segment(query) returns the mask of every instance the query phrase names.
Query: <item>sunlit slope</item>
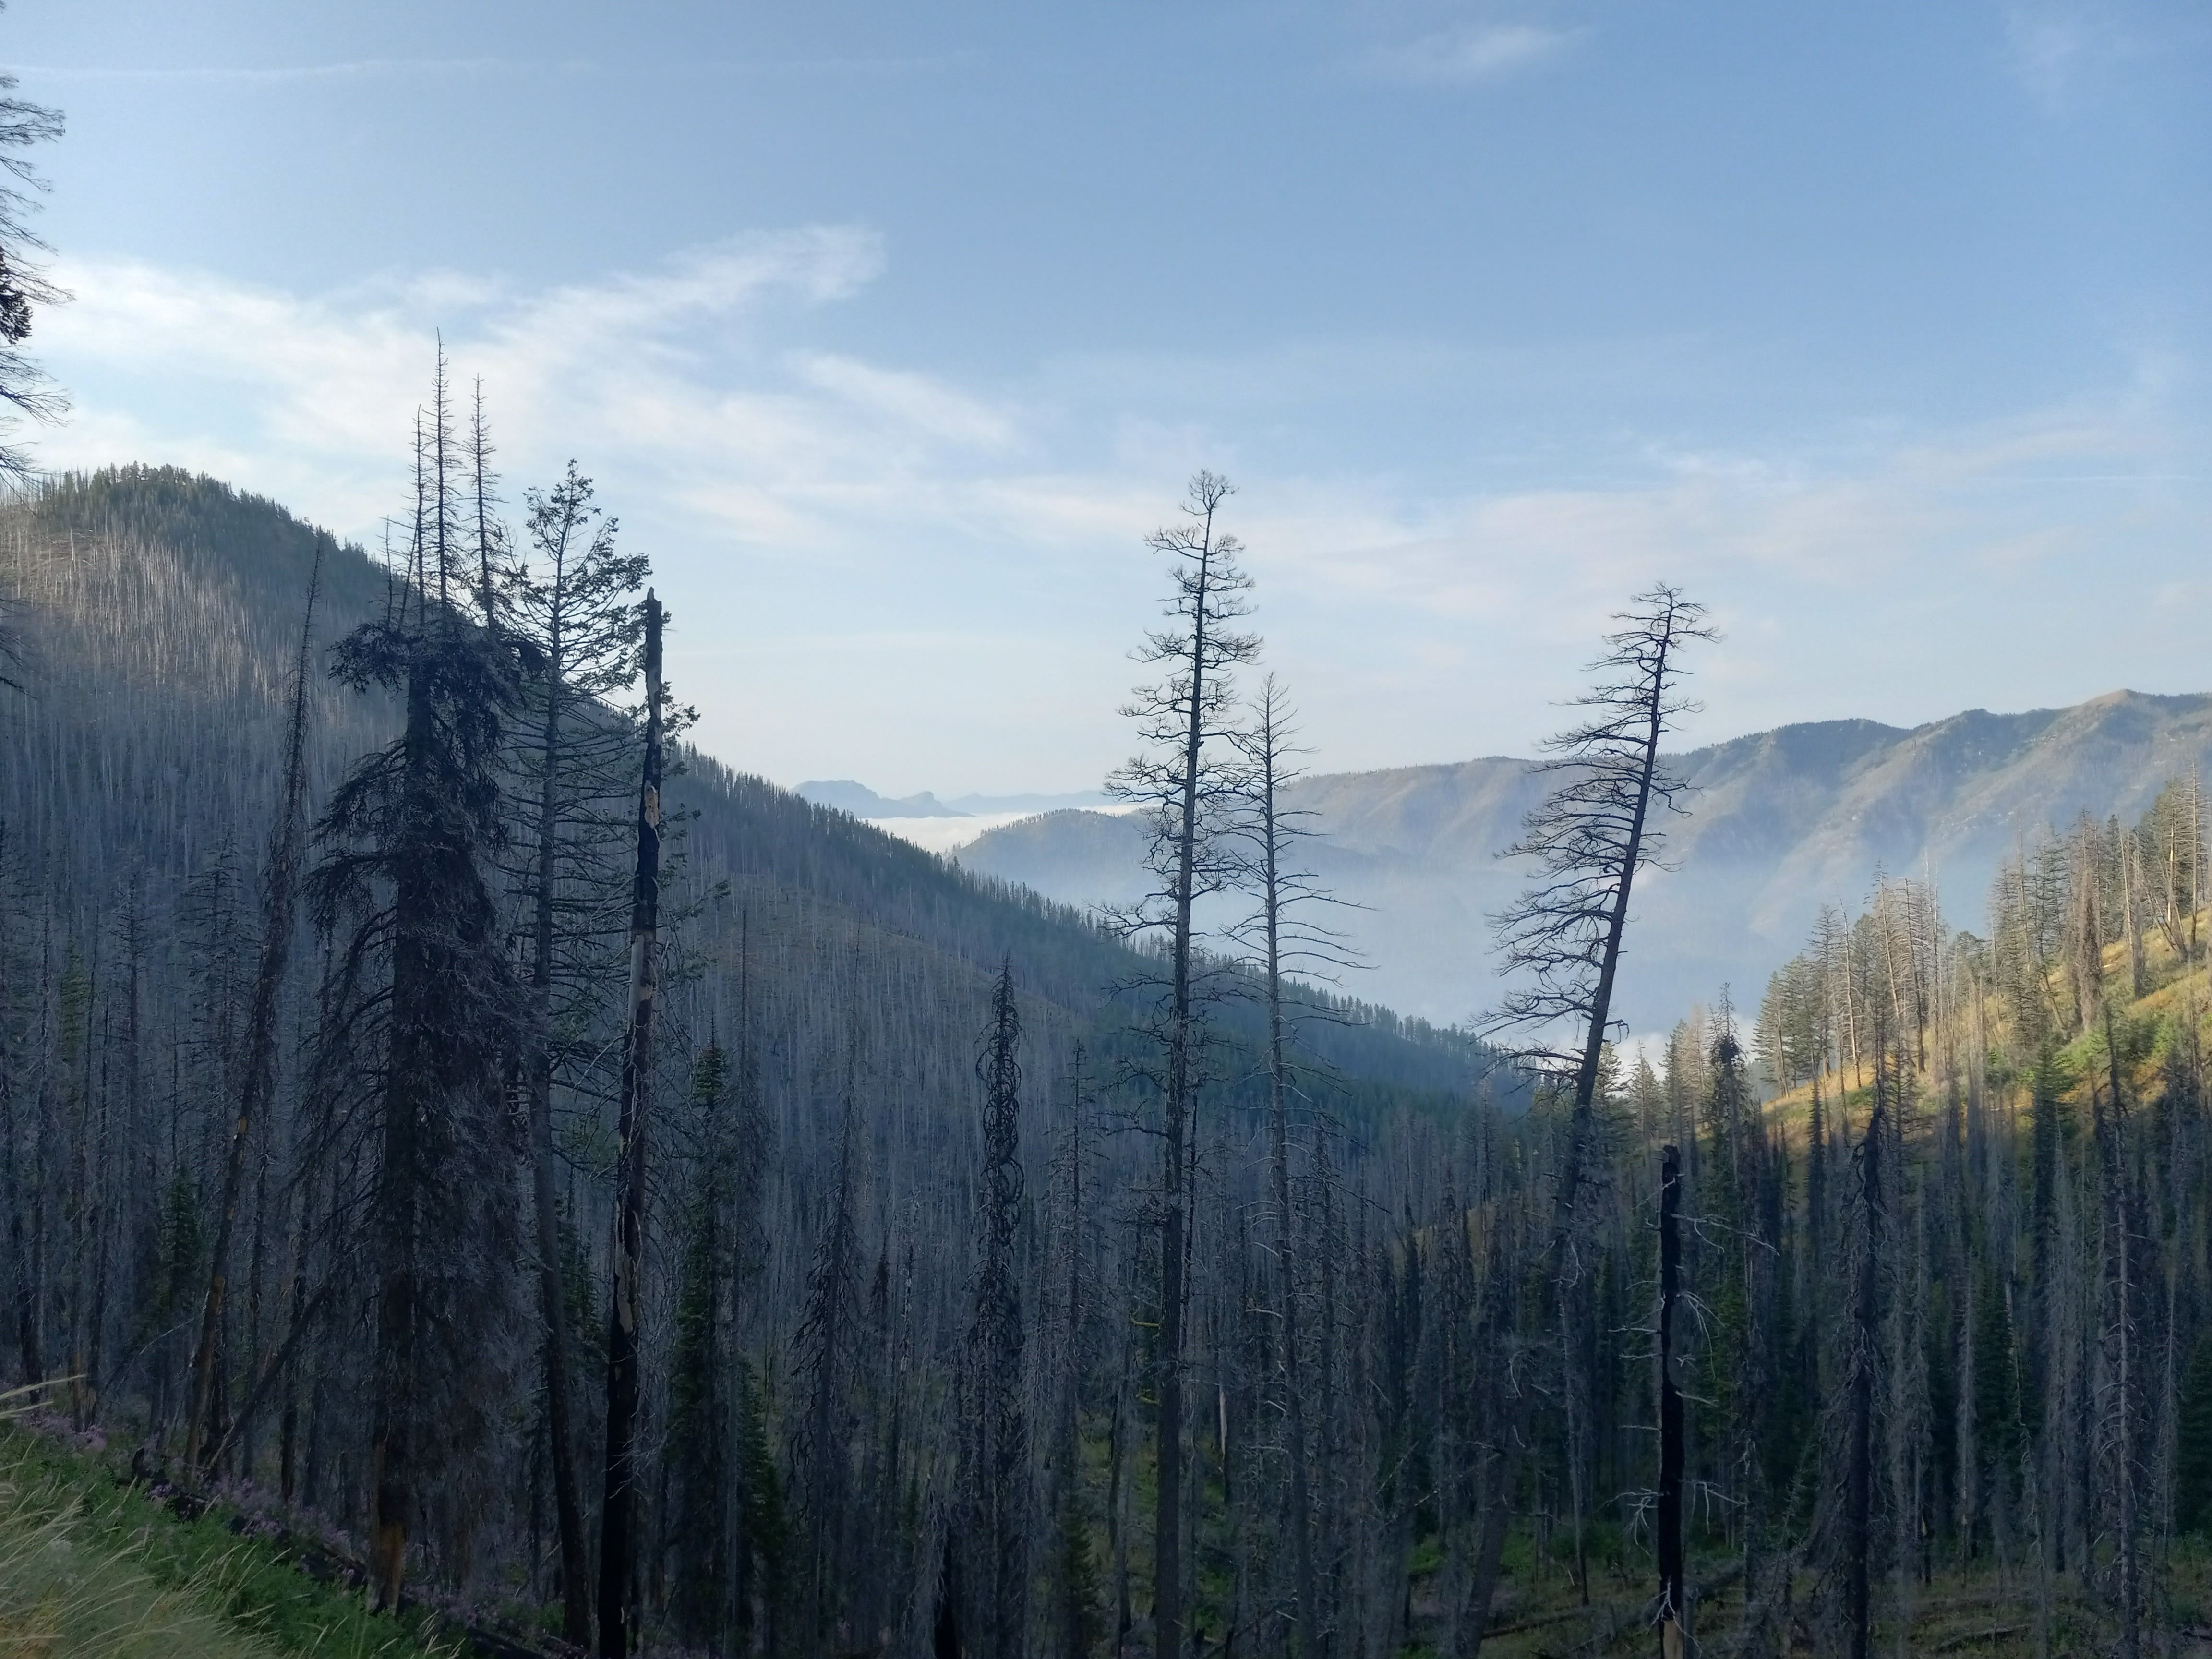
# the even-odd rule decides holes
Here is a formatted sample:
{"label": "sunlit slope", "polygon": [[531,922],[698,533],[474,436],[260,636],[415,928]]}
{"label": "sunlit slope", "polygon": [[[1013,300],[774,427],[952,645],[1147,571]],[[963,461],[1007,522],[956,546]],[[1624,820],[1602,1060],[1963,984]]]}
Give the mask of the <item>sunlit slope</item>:
{"label": "sunlit slope", "polygon": [[[2178,1073],[2194,1074],[2212,1047],[2212,986],[2203,953],[2212,943],[2212,908],[2180,917],[2174,930],[2197,957],[2186,963],[2162,927],[2144,928],[2142,989],[2136,990],[2125,939],[2103,946],[2103,989],[2098,1019],[2054,1048],[2058,1098],[2087,1123],[2094,1091],[2109,1102],[2115,1063],[2124,1098],[2130,1109],[2165,1101]],[[1970,1094],[1992,1111],[2023,1110],[2029,1080],[1990,1055],[2011,1033],[2014,1015],[1994,990],[1954,979],[1944,993],[1946,1019],[1935,1022],[1914,1054],[1905,1080],[1910,1127],[1938,1133],[1955,1081],[1961,1112]],[[1831,1128],[1858,1133],[1874,1098],[1874,1059],[1870,1051],[1853,1054],[1845,1041],[1832,1068],[1823,1073],[1817,1085]],[[1816,1085],[1809,1079],[1773,1095],[1765,1107],[1769,1120],[1802,1146]],[[2056,965],[2046,975],[2051,1007],[2069,1007],[2075,994]]]}

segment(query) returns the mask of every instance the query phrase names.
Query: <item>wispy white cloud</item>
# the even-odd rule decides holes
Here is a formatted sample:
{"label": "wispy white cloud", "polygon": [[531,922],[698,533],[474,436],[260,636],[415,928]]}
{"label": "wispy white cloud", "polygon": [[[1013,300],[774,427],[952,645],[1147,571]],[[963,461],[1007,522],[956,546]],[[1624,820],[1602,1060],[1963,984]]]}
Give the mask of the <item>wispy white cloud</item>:
{"label": "wispy white cloud", "polygon": [[1654,451],[1647,476],[1578,487],[1537,485],[1412,499],[1384,480],[1338,480],[1322,487],[1273,481],[1250,537],[1300,569],[1300,581],[1459,618],[1540,630],[1558,617],[1572,636],[1595,606],[1662,573],[1722,587],[1779,581],[1804,594],[1858,592],[1889,580],[1942,582],[1981,559],[2060,561],[2093,557],[2114,520],[2138,511],[2144,497],[2163,495],[2185,438],[2170,410],[2142,406],[2126,392],[1978,426],[1923,433],[1826,459],[1754,449]]}
{"label": "wispy white cloud", "polygon": [[[811,307],[844,298],[872,281],[883,264],[879,239],[856,228],[817,227],[697,248],[653,270],[532,292],[453,272],[380,279],[331,295],[305,295],[135,261],[67,262],[58,273],[77,300],[41,319],[40,343],[64,381],[84,380],[83,418],[40,442],[49,464],[80,465],[149,454],[148,443],[205,453],[213,441],[253,461],[247,483],[289,490],[301,507],[348,528],[370,522],[389,498],[395,434],[404,434],[424,391],[433,337],[441,330],[459,378],[483,377],[508,451],[521,465],[558,465],[568,453],[611,453],[662,472],[790,457],[795,421],[773,390],[732,393],[699,365],[701,357],[760,347],[747,322],[771,301]],[[126,383],[138,413],[126,427],[117,424],[100,388]],[[136,447],[115,453],[125,431]]]}
{"label": "wispy white cloud", "polygon": [[[1289,465],[1255,446],[1251,409],[1294,427],[1317,399],[1363,394],[1381,409],[1403,379],[1402,348],[1381,345],[1366,386],[1352,356],[1333,357],[1322,392],[1297,364],[1182,362],[1179,378],[1096,364],[987,386],[819,346],[833,306],[863,292],[884,267],[875,235],[833,226],[728,240],[637,271],[538,290],[459,272],[387,276],[313,296],[135,262],[76,262],[60,273],[79,299],[41,319],[40,344],[80,412],[35,441],[47,465],[168,459],[209,470],[357,536],[405,501],[406,436],[441,326],[459,379],[483,376],[511,489],[578,459],[708,629],[688,634],[708,741],[774,776],[855,775],[896,790],[999,781],[1075,787],[1119,757],[1127,646],[1150,615],[1157,573],[1140,546],[1194,464],[1225,465],[1243,484],[1235,517],[1262,584],[1268,630],[1334,766],[1512,750],[1544,729],[1608,609],[1658,574],[1711,598],[1739,642],[1717,665],[1707,692],[1718,731],[1844,712],[1900,716],[1896,687],[1957,682],[1956,706],[2059,696],[2006,690],[2034,661],[2063,659],[2062,591],[2093,606],[2106,591],[2079,574],[2117,557],[2178,573],[2212,523],[2201,483],[2169,483],[2202,434],[2170,366],[2148,357],[2142,386],[1975,428],[1859,434],[1822,449],[1653,442],[1599,465],[1585,444],[1573,469],[1440,480]],[[791,706],[792,640],[821,640],[804,708]],[[1161,406],[1169,384],[1232,388],[1224,403]],[[949,626],[995,643],[948,655],[924,638]],[[1801,674],[1806,640],[1838,643],[1816,681]],[[1008,675],[1040,690],[1007,704]]]}
{"label": "wispy white cloud", "polygon": [[1000,448],[1011,441],[1014,429],[1006,412],[922,375],[878,368],[846,356],[800,355],[793,360],[805,382],[843,399],[855,410],[870,411],[896,426],[931,439],[981,448]]}
{"label": "wispy white cloud", "polygon": [[[2005,9],[2003,65],[2013,79],[2046,114],[2058,115],[2091,95],[2116,72],[2151,55],[2158,28],[2127,9],[2111,3],[2084,4],[2079,0],[2017,0]],[[2178,39],[2166,41],[2168,48],[2180,46]]]}
{"label": "wispy white cloud", "polygon": [[[805,329],[772,319],[854,296],[884,269],[879,239],[854,228],[820,227],[720,242],[641,271],[532,292],[454,272],[381,279],[311,297],[136,262],[72,263],[58,273],[80,297],[42,319],[41,339],[64,383],[82,380],[78,418],[39,441],[54,465],[187,454],[229,467],[343,526],[359,528],[388,506],[440,326],[459,379],[483,378],[503,453],[519,477],[555,468],[570,454],[691,516],[702,529],[785,550],[860,545],[895,524],[913,533],[988,526],[997,536],[1066,548],[1110,546],[1147,528],[1181,466],[1212,456],[1247,471],[1232,436],[1200,415],[1163,423],[1129,402],[1151,376],[1092,374],[1008,393],[792,343]],[[1985,501],[2018,485],[2143,482],[2172,464],[2164,396],[2153,387],[2135,408],[2125,396],[1964,431],[1896,436],[1840,454],[1652,445],[1608,479],[1576,487],[1547,481],[1453,494],[1358,475],[1255,477],[1239,511],[1271,561],[1313,584],[1475,619],[1510,612],[1531,573],[1607,592],[1636,570],[1762,567],[1814,584],[1859,580],[1875,560],[2019,528]],[[1266,365],[1206,364],[1202,381],[1284,380]]]}
{"label": "wispy white cloud", "polygon": [[1532,24],[1493,22],[1465,26],[1434,33],[1402,46],[1377,49],[1368,60],[1371,70],[1391,77],[1423,82],[1463,83],[1489,81],[1526,70],[1559,53],[1577,38],[1580,31],[1551,28]]}

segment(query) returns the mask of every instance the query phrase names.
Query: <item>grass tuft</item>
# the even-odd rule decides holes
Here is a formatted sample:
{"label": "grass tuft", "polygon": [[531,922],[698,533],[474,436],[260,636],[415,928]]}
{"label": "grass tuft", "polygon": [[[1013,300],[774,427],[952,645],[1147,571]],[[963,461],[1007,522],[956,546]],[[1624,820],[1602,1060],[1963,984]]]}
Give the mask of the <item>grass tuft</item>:
{"label": "grass tuft", "polygon": [[269,1543],[238,1534],[222,1509],[185,1521],[135,1486],[121,1485],[100,1457],[14,1424],[0,1425],[0,1659],[276,1659],[302,1654],[319,1659],[458,1659],[458,1644],[436,1638],[423,1620],[369,1615],[359,1597],[304,1575]]}

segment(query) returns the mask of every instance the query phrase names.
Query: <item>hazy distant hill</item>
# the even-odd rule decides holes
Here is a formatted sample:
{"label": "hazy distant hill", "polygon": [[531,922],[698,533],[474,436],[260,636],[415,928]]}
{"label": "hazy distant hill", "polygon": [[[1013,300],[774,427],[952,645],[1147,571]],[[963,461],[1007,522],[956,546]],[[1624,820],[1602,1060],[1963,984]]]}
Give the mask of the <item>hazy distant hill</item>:
{"label": "hazy distant hill", "polygon": [[794,793],[804,799],[866,819],[895,817],[961,817],[966,814],[939,801],[933,792],[925,791],[907,798],[887,798],[854,780],[811,780],[799,784]]}
{"label": "hazy distant hill", "polygon": [[[2081,811],[2140,813],[2167,780],[2212,758],[2212,696],[2153,696],[2120,690],[2070,708],[2005,715],[1974,710],[1909,731],[1857,720],[1791,726],[1688,752],[1676,764],[1697,788],[1687,817],[1668,824],[1673,871],[1646,873],[1621,990],[1626,1017],[1643,1030],[1660,1026],[1730,981],[1740,1002],[1754,1006],[1769,974],[1796,949],[1822,902],[1860,903],[1879,868],[1936,879],[1952,925],[1978,929],[1987,890],[2002,857]],[[1495,999],[1487,917],[1516,890],[1522,872],[1498,856],[1541,788],[1525,760],[1493,757],[1453,764],[1312,776],[1295,789],[1329,839],[1316,848],[1316,866],[1345,897],[1370,908],[1347,914],[1347,925],[1374,962],[1358,992],[1431,1019],[1462,1019]],[[993,830],[956,854],[963,864],[1073,903],[1125,898],[1138,884],[1142,827],[1094,813],[1063,811]]]}
{"label": "hazy distant hill", "polygon": [[1032,793],[1000,795],[971,793],[942,800],[931,790],[901,798],[886,797],[855,780],[812,780],[799,783],[793,792],[802,799],[868,820],[977,817],[1017,812],[1038,813],[1072,808],[1104,806],[1109,799],[1102,790],[1057,794]]}

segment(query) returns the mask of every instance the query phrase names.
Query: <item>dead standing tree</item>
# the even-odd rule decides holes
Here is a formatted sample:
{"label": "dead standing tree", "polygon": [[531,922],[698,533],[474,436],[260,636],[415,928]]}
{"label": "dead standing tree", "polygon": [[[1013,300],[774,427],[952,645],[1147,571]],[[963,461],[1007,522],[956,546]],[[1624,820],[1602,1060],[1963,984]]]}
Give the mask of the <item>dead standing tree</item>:
{"label": "dead standing tree", "polygon": [[1157,1405],[1158,1480],[1155,1511],[1155,1659],[1180,1659],[1182,1642],[1182,1398],[1190,1118],[1200,1076],[1205,992],[1199,980],[1193,908],[1198,898],[1227,885],[1236,865],[1228,836],[1240,794],[1232,757],[1223,752],[1235,710],[1232,671],[1257,656],[1257,637],[1233,631],[1236,620],[1248,614],[1250,579],[1236,562],[1240,544],[1217,528],[1217,513],[1232,489],[1227,480],[1202,471],[1192,480],[1183,523],[1155,532],[1148,545],[1171,560],[1174,586],[1165,610],[1170,625],[1148,634],[1136,657],[1166,668],[1162,682],[1139,689],[1127,712],[1150,747],[1109,780],[1114,794],[1144,809],[1151,832],[1148,866],[1158,884],[1148,898],[1116,919],[1124,936],[1150,936],[1163,944],[1163,972],[1151,1021],[1156,1068],[1150,1078],[1161,1097],[1161,1178],[1152,1214],[1160,1239],[1159,1316],[1154,1364]]}
{"label": "dead standing tree", "polygon": [[[48,187],[26,158],[5,153],[61,137],[65,126],[62,112],[11,96],[17,77],[0,73],[0,168],[15,182],[0,181],[0,435],[13,427],[16,415],[46,423],[59,419],[68,408],[67,398],[52,386],[43,370],[17,348],[31,335],[34,307],[62,303],[70,297],[47,279],[31,258],[47,246],[28,228],[25,217],[40,205],[29,192]],[[21,447],[0,441],[0,484],[21,489],[32,482],[31,459]],[[0,609],[0,687],[23,689],[9,671],[21,669],[18,636]]]}
{"label": "dead standing tree", "polygon": [[[1097,1569],[1082,1470],[1082,1420],[1094,1341],[1091,1339],[1098,1291],[1089,1272],[1088,1167],[1094,1156],[1090,1126],[1091,1095],[1085,1048],[1079,1041],[1073,1046],[1067,1073],[1069,1111],[1058,1149],[1051,1162],[1053,1237],[1057,1260],[1040,1280],[1056,1280],[1061,1287],[1055,1352],[1049,1357],[1056,1396],[1051,1457],[1051,1559],[1048,1576],[1051,1629],[1060,1652],[1072,1659],[1088,1653],[1101,1633]],[[1041,1335],[1048,1329],[1041,1316]]]}
{"label": "dead standing tree", "polygon": [[1670,1143],[1662,1147],[1660,1204],[1660,1297],[1656,1327],[1656,1366],[1660,1413],[1660,1461],[1656,1501],[1656,1550],[1662,1584],[1658,1615],[1662,1659],[1688,1659],[1690,1634],[1684,1547],[1684,1495],[1685,1431],[1684,1403],[1675,1376],[1674,1321],[1680,1298],[1681,1167],[1679,1149]]}
{"label": "dead standing tree", "polygon": [[2139,1258],[2147,1253],[2140,1223],[2136,1172],[2127,1146],[2129,1116],[2120,1052],[2109,1006],[2103,1010],[2110,1100],[2106,1102],[2090,1079],[2099,1198],[2097,1373],[2091,1455],[2098,1463],[2099,1500],[2115,1551],[2111,1573],[2121,1620],[2121,1659],[2138,1659],[2142,1649],[2143,1581],[2142,1549],[2148,1401],[2142,1352],[2145,1310]]}
{"label": "dead standing tree", "polygon": [[[0,402],[11,412],[41,422],[57,420],[68,408],[67,399],[53,387],[41,369],[17,349],[30,337],[34,307],[61,303],[70,296],[53,284],[32,259],[47,246],[28,228],[25,218],[40,205],[31,193],[48,187],[25,157],[6,153],[61,137],[65,124],[60,111],[10,96],[17,83],[15,76],[0,74],[0,167],[14,182],[0,181]],[[25,453],[12,444],[0,443],[0,482],[21,488],[32,480],[31,463]]]}
{"label": "dead standing tree", "polygon": [[1841,1545],[1844,1611],[1850,1659],[1868,1659],[1872,1644],[1871,1598],[1874,1480],[1878,1425],[1875,1417],[1883,1366],[1881,1286],[1890,1269],[1887,1204],[1881,1179],[1894,1083],[1886,1012],[1876,1002],[1873,1107],[1855,1158],[1860,1180],[1852,1314],[1846,1335],[1849,1383]]}
{"label": "dead standing tree", "polygon": [[357,689],[380,688],[404,699],[404,727],[398,739],[364,758],[337,791],[318,830],[329,849],[309,884],[318,925],[348,935],[335,963],[329,1048],[380,1053],[377,1158],[368,1220],[375,1292],[369,1589],[372,1607],[396,1607],[426,1475],[485,1437],[493,1390],[477,1373],[497,1361],[507,1262],[516,1249],[506,1201],[513,1158],[504,1084],[518,1011],[489,877],[505,830],[497,763],[517,690],[512,641],[465,614],[454,442],[442,356],[432,404],[418,432],[416,509],[407,579],[388,618],[357,627],[334,652],[334,674]]}
{"label": "dead standing tree", "polygon": [[1003,966],[994,989],[990,1032],[977,1068],[984,1089],[982,1255],[969,1339],[975,1392],[969,1467],[975,1570],[982,1659],[1019,1659],[1028,1649],[1029,1511],[1028,1425],[1024,1407],[1023,1324],[1016,1254],[1024,1183],[1019,1144],[1021,1023],[1008,964]]}
{"label": "dead standing tree", "polygon": [[1270,673],[1251,704],[1249,726],[1231,738],[1247,762],[1249,883],[1258,908],[1235,930],[1239,942],[1257,954],[1266,998],[1268,1164],[1286,1425],[1299,1653],[1313,1655],[1325,1647],[1316,1551],[1304,1358],[1302,1348],[1299,1228],[1291,1198],[1290,1115],[1292,1040],[1285,976],[1292,970],[1327,977],[1357,961],[1341,935],[1313,918],[1314,907],[1340,903],[1305,866],[1299,844],[1312,835],[1311,811],[1286,805],[1280,792],[1299,776],[1292,712],[1282,685]]}
{"label": "dead standing tree", "polygon": [[194,1357],[185,1456],[186,1468],[197,1474],[206,1440],[228,1284],[228,1259],[251,1138],[267,1110],[275,1090],[278,1006],[294,933],[306,811],[304,773],[311,643],[322,558],[319,544],[310,580],[295,674],[278,818],[271,831],[264,878],[263,932],[248,1021],[246,1051],[238,1114],[233,1127],[203,1304],[201,1329]]}
{"label": "dead standing tree", "polygon": [[524,1027],[520,1070],[530,1137],[547,1423],[560,1552],[564,1639],[580,1647],[591,1642],[592,1589],[569,1395],[569,1338],[557,1208],[552,1100],[556,1083],[595,1059],[598,1006],[609,979],[608,897],[620,878],[613,857],[620,836],[613,803],[630,793],[635,728],[608,710],[635,683],[641,615],[631,597],[646,577],[647,560],[616,551],[614,520],[599,519],[591,482],[571,466],[551,492],[529,494],[528,533],[537,562],[509,570],[507,618],[533,653],[522,690],[530,729],[515,758],[526,780],[537,785],[531,865],[520,879],[530,917],[529,1017]]}
{"label": "dead standing tree", "polygon": [[[1524,823],[1522,836],[1507,854],[1539,860],[1540,876],[1497,920],[1501,973],[1526,976],[1504,999],[1488,1029],[1534,1034],[1521,1055],[1555,1072],[1573,1093],[1554,1199],[1544,1325],[1557,1322],[1561,1343],[1578,1578],[1587,1586],[1587,1565],[1582,1559],[1588,1382],[1575,1360],[1589,1297],[1576,1243],[1581,1191],[1596,1146],[1595,1100],[1635,874],[1656,859],[1664,840],[1654,811],[1673,809],[1686,786],[1662,764],[1661,745],[1680,716],[1696,707],[1680,696],[1679,652],[1686,643],[1719,637],[1703,623],[1705,609],[1663,582],[1636,596],[1590,671],[1597,684],[1575,703],[1588,717],[1545,744],[1551,755],[1540,769],[1560,780]],[[1580,1039],[1574,1048],[1553,1048],[1550,1033],[1564,1030]],[[1474,1612],[1485,1618],[1490,1583],[1480,1583]],[[1499,1482],[1492,1509],[1506,1502],[1510,1480]]]}
{"label": "dead standing tree", "polygon": [[663,745],[662,609],[650,589],[644,600],[644,665],[647,705],[630,939],[629,1019],[624,1041],[618,1123],[618,1157],[607,1343],[607,1422],[599,1605],[599,1652],[607,1659],[623,1659],[629,1653],[635,1598],[637,1523],[636,1434],[641,1401],[641,1331],[647,1182],[646,1145],[654,1053],[660,872]]}

